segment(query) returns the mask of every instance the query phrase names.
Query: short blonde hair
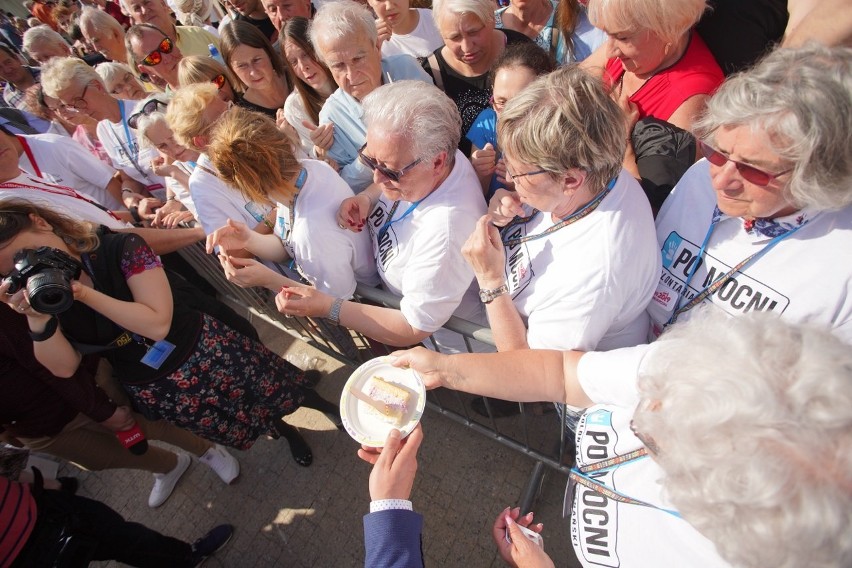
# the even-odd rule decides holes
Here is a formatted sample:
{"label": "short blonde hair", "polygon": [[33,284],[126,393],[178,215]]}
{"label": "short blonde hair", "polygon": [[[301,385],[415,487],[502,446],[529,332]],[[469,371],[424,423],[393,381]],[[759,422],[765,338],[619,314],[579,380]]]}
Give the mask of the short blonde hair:
{"label": "short blonde hair", "polygon": [[58,92],[71,86],[75,86],[81,89],[93,81],[97,82],[106,90],[103,81],[96,71],[82,60],[75,57],[54,57],[41,68],[41,82],[45,95],[58,99]]}
{"label": "short blonde hair", "polygon": [[250,201],[261,203],[279,200],[289,202],[297,191],[293,183],[301,167],[294,155],[290,140],[268,116],[235,106],[219,120],[213,132],[207,152],[216,168],[221,180],[237,188]]}
{"label": "short blonde hair", "polygon": [[620,31],[649,31],[669,43],[674,43],[698,22],[707,7],[706,0],[589,0],[587,8],[589,20],[594,26],[611,32]]}
{"label": "short blonde hair", "polygon": [[593,77],[574,64],[537,79],[507,103],[498,120],[497,127],[498,140],[505,153],[517,160],[546,170],[556,180],[573,167],[586,171],[588,189],[597,193],[620,172],[627,143],[625,117],[619,105],[610,97],[599,78]]}
{"label": "short blonde hair", "polygon": [[166,114],[167,120],[174,134],[176,141],[189,148],[199,151],[204,151],[193,142],[194,138],[205,133],[213,123],[206,120],[204,112],[211,102],[218,97],[218,90],[215,85],[208,83],[199,83],[182,87],[175,92],[170,101]]}

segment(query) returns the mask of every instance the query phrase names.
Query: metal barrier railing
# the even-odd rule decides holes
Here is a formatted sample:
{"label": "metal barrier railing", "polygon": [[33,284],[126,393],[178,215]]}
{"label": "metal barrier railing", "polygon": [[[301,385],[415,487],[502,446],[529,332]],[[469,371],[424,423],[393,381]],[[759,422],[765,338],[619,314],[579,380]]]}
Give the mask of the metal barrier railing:
{"label": "metal barrier railing", "polygon": [[[553,406],[541,404],[518,404],[518,416],[503,418],[496,417],[488,399],[483,399],[487,417],[470,412],[470,402],[477,397],[445,389],[437,389],[428,392],[427,406],[432,410],[535,460],[535,465],[520,500],[522,511],[531,510],[545,473],[545,467],[567,474],[570,468],[570,457],[566,464],[566,451],[572,443],[558,419],[548,414]],[[244,306],[252,313],[330,356],[353,368],[382,352],[389,352],[390,348],[372,341],[355,331],[331,324],[322,318],[290,317],[278,312],[273,295],[266,290],[240,288],[227,280],[217,259],[199,244],[180,250],[181,255],[221,294]],[[471,339],[494,346],[490,329],[453,316],[443,327],[463,336],[468,351],[472,352]],[[354,300],[399,309],[399,298],[383,290],[358,284]],[[435,350],[440,350],[430,336],[427,340]]]}

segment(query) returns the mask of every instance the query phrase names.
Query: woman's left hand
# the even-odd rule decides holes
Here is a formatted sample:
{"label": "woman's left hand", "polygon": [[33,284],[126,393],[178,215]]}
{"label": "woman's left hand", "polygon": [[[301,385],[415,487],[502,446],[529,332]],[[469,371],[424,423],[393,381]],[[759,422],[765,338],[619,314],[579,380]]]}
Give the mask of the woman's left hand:
{"label": "woman's left hand", "polygon": [[11,295],[7,293],[10,284],[5,278],[0,283],[0,299],[16,312],[37,320],[48,320],[51,316],[47,314],[42,314],[34,310],[30,304],[26,292],[26,288],[24,285],[17,291]]}
{"label": "woman's left hand", "polygon": [[243,288],[256,287],[269,287],[272,278],[276,275],[272,270],[257,260],[220,254],[219,258],[226,277],[229,281]]}
{"label": "woman's left hand", "polygon": [[499,231],[492,223],[490,215],[485,215],[478,221],[474,230],[462,248],[462,254],[474,270],[477,280],[481,288],[496,288],[502,285],[505,280],[504,270],[505,260],[505,253]]}
{"label": "woman's left hand", "polygon": [[619,97],[617,101],[623,112],[626,118],[626,138],[629,142],[631,139],[633,130],[639,119],[639,113],[637,105],[629,100],[629,97],[623,92]]}
{"label": "woman's left hand", "polygon": [[310,286],[297,284],[290,286],[284,286],[275,298],[277,308],[282,314],[304,317],[324,317],[328,315],[334,302],[334,298]]}

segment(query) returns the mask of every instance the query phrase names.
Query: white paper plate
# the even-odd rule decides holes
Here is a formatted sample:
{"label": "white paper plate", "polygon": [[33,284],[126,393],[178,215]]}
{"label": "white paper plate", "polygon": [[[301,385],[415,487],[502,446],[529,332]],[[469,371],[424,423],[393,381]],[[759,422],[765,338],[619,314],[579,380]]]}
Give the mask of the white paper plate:
{"label": "white paper plate", "polygon": [[[390,429],[396,428],[400,430],[404,439],[414,429],[419,422],[425,407],[426,397],[425,386],[416,371],[392,366],[389,362],[389,357],[380,357],[371,360],[357,368],[347,381],[341,394],[340,411],[343,424],[350,436],[362,445],[373,447],[383,447]],[[356,398],[350,391],[356,389],[362,392],[368,381],[376,374],[388,382],[408,390],[411,394],[409,409],[397,425],[368,404]]]}

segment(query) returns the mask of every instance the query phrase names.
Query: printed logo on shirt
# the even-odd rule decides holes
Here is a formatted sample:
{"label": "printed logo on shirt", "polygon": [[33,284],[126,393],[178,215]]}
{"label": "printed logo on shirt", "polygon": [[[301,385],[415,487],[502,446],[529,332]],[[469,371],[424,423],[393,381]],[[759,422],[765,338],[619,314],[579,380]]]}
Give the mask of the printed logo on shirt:
{"label": "printed logo on shirt", "polygon": [[[506,260],[505,273],[510,295],[515,298],[531,283],[534,273],[531,264],[530,254],[526,243],[521,242],[505,247]],[[523,223],[507,228],[501,232],[501,239],[505,242],[527,236],[527,225]]]}
{"label": "printed logo on shirt", "polygon": [[[618,515],[617,501],[577,483],[571,522],[571,535],[574,548],[580,552],[587,563],[600,566],[613,567],[621,566],[617,551]],[[584,413],[578,424],[580,447],[578,451],[578,465],[582,466],[608,459],[615,456],[615,448],[618,437],[612,425],[612,413],[604,408]],[[614,468],[592,473],[588,476],[611,488],[613,487],[612,477]]]}
{"label": "printed logo on shirt", "polygon": [[[706,253],[700,260],[697,256],[701,247],[672,231],[661,248],[663,270],[652,300],[670,312],[676,308],[675,304],[684,286],[690,272],[698,263],[688,289],[683,296],[682,304],[686,303],[715,281],[727,273],[733,267]],[[751,312],[768,312],[783,313],[789,305],[789,297],[743,273],[736,273],[710,297],[712,303],[732,315],[739,315]]]}
{"label": "printed logo on shirt", "polygon": [[370,232],[373,245],[374,257],[381,272],[387,272],[388,267],[394,258],[398,257],[398,240],[392,224],[381,236],[381,239],[378,238],[379,231],[384,226],[388,211],[387,210],[388,205],[384,201],[380,200],[368,218],[367,223],[367,227]]}

